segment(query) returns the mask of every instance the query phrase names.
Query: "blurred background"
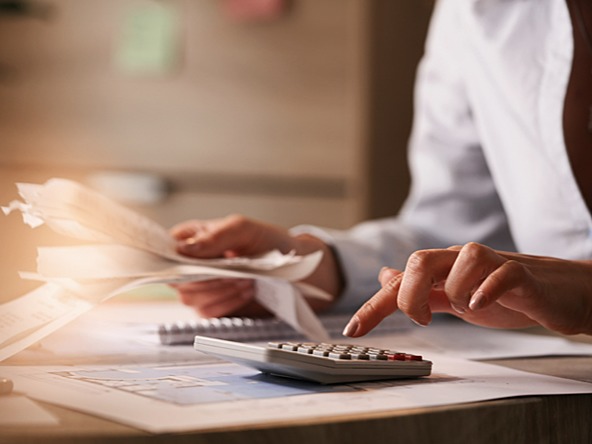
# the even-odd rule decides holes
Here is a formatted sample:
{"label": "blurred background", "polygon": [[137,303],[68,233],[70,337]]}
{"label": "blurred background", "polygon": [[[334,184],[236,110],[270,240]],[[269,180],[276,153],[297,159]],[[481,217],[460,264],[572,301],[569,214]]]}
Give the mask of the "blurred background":
{"label": "blurred background", "polygon": [[[168,227],[187,218],[208,218],[241,213],[288,227],[306,222],[331,228],[347,228],[364,219],[396,214],[410,186],[406,162],[406,147],[411,123],[413,83],[432,7],[430,0],[0,0],[0,205],[17,198],[15,182],[41,183],[54,176],[77,180],[115,198]],[[0,302],[15,298],[39,284],[20,280],[17,271],[35,271],[36,246],[72,243],[44,228],[27,228],[18,215],[0,216]]]}

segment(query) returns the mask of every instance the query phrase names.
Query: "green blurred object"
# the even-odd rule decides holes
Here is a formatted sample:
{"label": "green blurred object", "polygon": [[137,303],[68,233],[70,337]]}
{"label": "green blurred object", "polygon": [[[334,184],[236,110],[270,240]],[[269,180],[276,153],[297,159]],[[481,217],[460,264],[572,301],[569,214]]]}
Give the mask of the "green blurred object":
{"label": "green blurred object", "polygon": [[170,74],[178,68],[180,59],[179,55],[180,41],[178,16],[176,9],[170,4],[163,2],[150,2],[143,5],[135,7],[128,12],[124,18],[115,55],[116,67],[122,72],[128,75],[143,75],[156,76]]}

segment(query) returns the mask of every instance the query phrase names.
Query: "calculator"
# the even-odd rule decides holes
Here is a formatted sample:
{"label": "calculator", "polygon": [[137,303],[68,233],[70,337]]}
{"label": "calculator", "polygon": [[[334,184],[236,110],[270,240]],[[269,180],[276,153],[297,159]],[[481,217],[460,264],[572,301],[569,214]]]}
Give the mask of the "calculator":
{"label": "calculator", "polygon": [[403,352],[351,344],[296,342],[268,342],[266,346],[243,343],[201,336],[196,336],[194,340],[194,348],[198,351],[229,361],[250,367],[269,374],[305,380],[325,384],[360,382],[378,380],[425,377],[431,374],[432,362],[420,356]]}

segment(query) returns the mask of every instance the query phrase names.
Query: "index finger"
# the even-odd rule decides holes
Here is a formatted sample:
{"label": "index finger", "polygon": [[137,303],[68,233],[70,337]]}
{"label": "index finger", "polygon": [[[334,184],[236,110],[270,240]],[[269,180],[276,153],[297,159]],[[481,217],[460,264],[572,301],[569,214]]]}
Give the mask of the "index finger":
{"label": "index finger", "polygon": [[343,332],[343,336],[354,337],[363,336],[379,324],[382,319],[396,311],[398,307],[397,302],[397,298],[403,275],[400,271],[394,270],[389,270],[395,274],[386,280],[382,288],[359,309],[352,317]]}

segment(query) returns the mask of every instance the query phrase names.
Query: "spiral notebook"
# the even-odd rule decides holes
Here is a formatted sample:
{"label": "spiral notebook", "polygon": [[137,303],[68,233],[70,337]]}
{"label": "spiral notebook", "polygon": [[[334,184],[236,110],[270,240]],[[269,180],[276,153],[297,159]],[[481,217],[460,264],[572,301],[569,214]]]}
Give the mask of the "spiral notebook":
{"label": "spiral notebook", "polygon": [[[159,339],[161,343],[167,345],[183,345],[192,344],[196,335],[205,336],[241,342],[251,342],[273,340],[305,340],[306,338],[288,324],[276,318],[261,319],[241,317],[221,317],[160,324],[158,330]],[[412,326],[410,320],[399,313],[395,313],[382,321],[369,335],[382,335],[405,330]],[[350,313],[319,316],[331,338],[341,338],[343,329],[351,317]]]}

